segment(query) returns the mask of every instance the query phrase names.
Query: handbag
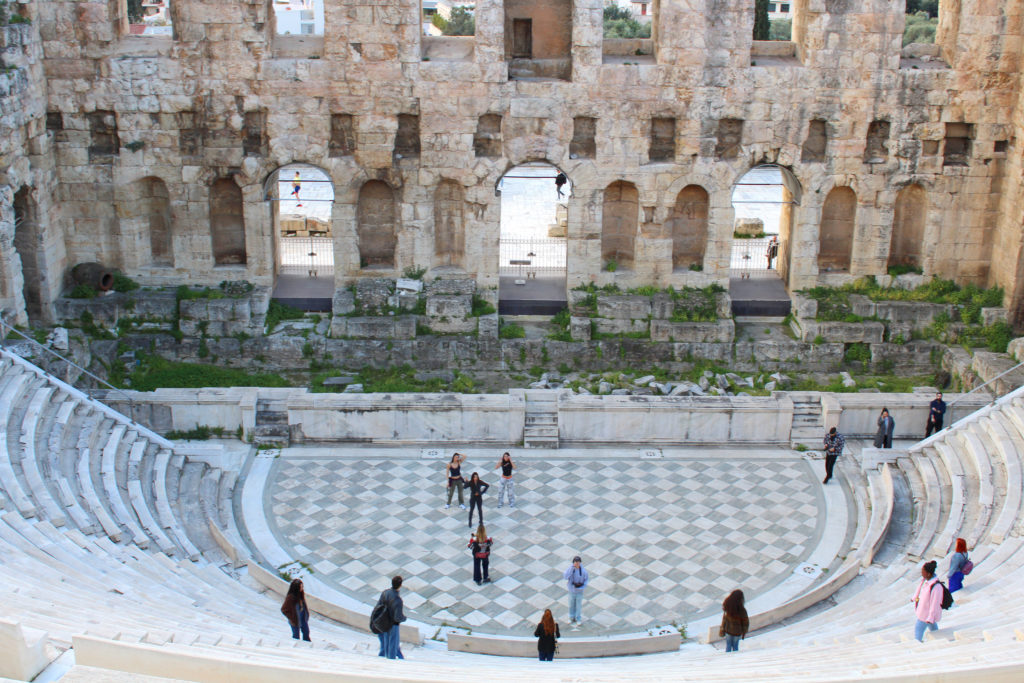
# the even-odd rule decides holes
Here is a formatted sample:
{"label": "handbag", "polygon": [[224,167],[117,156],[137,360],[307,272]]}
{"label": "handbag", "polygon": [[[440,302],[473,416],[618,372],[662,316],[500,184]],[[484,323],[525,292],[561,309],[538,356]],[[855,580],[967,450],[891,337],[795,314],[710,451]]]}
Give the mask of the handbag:
{"label": "handbag", "polygon": [[963,575],[969,575],[973,570],[974,564],[971,560],[967,559],[962,566],[960,570]]}

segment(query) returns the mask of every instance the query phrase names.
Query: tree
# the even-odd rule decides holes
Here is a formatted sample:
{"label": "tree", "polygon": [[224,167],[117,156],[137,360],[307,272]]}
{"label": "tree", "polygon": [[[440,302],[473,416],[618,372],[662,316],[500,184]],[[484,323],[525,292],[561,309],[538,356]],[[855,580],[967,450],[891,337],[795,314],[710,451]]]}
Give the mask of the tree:
{"label": "tree", "polygon": [[781,19],[779,20],[771,20],[770,25],[770,30],[769,39],[773,41],[791,41],[792,23],[790,19]]}
{"label": "tree", "polygon": [[937,17],[938,11],[939,0],[906,0],[906,14],[911,15],[921,12],[925,12],[931,18]]}
{"label": "tree", "polygon": [[630,11],[611,3],[604,6],[603,23],[603,37],[612,39],[629,38],[649,38],[651,34],[651,24],[642,24],[634,19]]}
{"label": "tree", "polygon": [[615,4],[613,0],[609,0],[608,4],[604,6],[603,20],[606,25],[609,21],[620,20],[632,20],[632,13],[628,9],[620,7]]}
{"label": "tree", "polygon": [[444,17],[436,13],[431,16],[431,21],[432,25],[436,27],[444,33],[444,31],[448,25],[448,21]]}
{"label": "tree", "polygon": [[443,30],[443,35],[452,36],[470,36],[475,35],[475,19],[472,10],[463,6],[457,6],[452,9],[450,18],[446,26]]}
{"label": "tree", "polygon": [[144,15],[142,8],[142,0],[127,0],[127,10],[129,23],[135,24],[142,23]]}
{"label": "tree", "polygon": [[768,16],[768,0],[755,0],[755,15],[753,29],[753,40],[770,40],[770,24]]}

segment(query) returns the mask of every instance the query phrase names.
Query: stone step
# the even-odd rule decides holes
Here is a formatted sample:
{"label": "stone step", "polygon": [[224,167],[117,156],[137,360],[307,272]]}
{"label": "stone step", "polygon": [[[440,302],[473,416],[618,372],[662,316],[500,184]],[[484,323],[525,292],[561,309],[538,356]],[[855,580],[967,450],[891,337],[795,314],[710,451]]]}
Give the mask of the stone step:
{"label": "stone step", "polygon": [[256,426],[267,425],[288,425],[288,415],[287,411],[256,411],[255,422]]}

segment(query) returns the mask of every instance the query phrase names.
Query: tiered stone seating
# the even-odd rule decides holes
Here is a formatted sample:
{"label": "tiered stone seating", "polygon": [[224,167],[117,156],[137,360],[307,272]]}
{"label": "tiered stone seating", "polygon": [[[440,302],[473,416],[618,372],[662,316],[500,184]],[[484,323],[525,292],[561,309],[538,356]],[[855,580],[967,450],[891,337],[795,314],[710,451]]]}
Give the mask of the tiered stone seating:
{"label": "tiered stone seating", "polygon": [[[405,646],[407,662],[380,661],[373,636],[314,617],[313,646],[292,640],[278,609],[281,600],[248,575],[243,540],[235,524],[232,501],[237,476],[174,452],[174,445],[4,351],[0,355],[0,501],[0,579],[5,587],[0,616],[30,633],[46,631],[57,650],[73,647],[79,664],[182,679],[268,681],[296,677],[318,681],[397,676],[410,680],[535,680],[537,663],[453,652],[429,640],[420,647]],[[1016,586],[1024,564],[1024,540],[1019,537],[1024,440],[1024,393],[1018,392],[914,447],[899,462],[914,498],[915,532],[897,560],[885,567],[871,562],[884,541],[894,501],[890,467],[860,472],[841,462],[841,474],[858,493],[855,537],[840,568],[827,581],[761,619],[768,628],[751,634],[738,655],[723,656],[718,646],[691,640],[676,652],[621,659],[556,661],[543,667],[545,677],[617,680],[817,680],[955,674],[987,680],[1020,680],[1024,672],[1024,594]],[[970,539],[976,568],[941,627],[922,644],[909,642],[913,621],[909,600],[918,581],[920,559],[943,559],[956,536]],[[215,548],[214,537],[239,551],[229,561]]]}

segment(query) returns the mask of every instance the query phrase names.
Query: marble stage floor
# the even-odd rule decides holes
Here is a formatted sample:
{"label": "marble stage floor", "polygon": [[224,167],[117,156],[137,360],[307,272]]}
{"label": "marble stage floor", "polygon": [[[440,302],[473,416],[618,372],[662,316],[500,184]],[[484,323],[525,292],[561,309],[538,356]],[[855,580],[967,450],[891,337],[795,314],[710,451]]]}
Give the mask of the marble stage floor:
{"label": "marble stage floor", "polygon": [[844,486],[821,486],[822,464],[789,449],[663,449],[652,459],[642,459],[636,449],[515,450],[517,507],[497,509],[499,475],[492,469],[501,453],[494,449],[463,449],[470,456],[462,470],[468,475],[477,470],[492,487],[484,499],[485,523],[495,543],[491,560],[492,583],[478,586],[473,582],[466,511],[444,508],[444,457],[415,448],[344,447],[292,447],[258,462],[244,489],[252,500],[245,519],[255,547],[268,558],[288,558],[309,565],[314,577],[357,601],[371,606],[396,572],[406,577],[402,593],[411,618],[428,626],[427,637],[446,624],[484,633],[529,635],[544,608],[550,607],[564,627],[568,621],[565,583],[560,579],[572,556],[580,553],[592,579],[584,600],[582,634],[641,632],[651,628],[717,618],[723,596],[740,587],[754,606],[780,603],[823,577],[845,552],[856,516]]}

